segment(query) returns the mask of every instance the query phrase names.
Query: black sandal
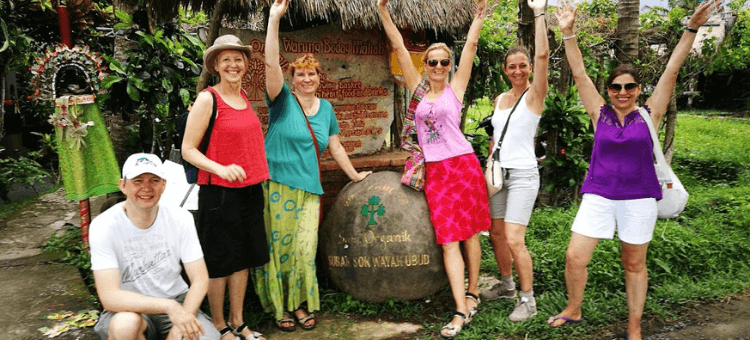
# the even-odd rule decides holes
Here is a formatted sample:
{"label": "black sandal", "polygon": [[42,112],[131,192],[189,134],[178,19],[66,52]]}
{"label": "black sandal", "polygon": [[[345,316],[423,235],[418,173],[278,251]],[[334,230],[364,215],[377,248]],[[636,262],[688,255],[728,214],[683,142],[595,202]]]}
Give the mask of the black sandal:
{"label": "black sandal", "polygon": [[[293,316],[297,321],[302,329],[307,330],[311,330],[315,328],[317,324],[317,322],[315,318],[314,313],[311,313],[304,308],[305,307],[301,307],[293,311]],[[300,310],[304,311],[308,315],[302,318],[297,318],[296,313],[296,312]],[[315,322],[311,325],[307,325],[307,322],[311,320]]]}
{"label": "black sandal", "polygon": [[[445,339],[452,339],[457,336],[462,329],[467,323],[467,317],[465,314],[458,311],[455,311],[453,316],[449,322],[449,323],[442,327],[440,332],[440,336]],[[457,326],[450,323],[455,317],[459,317],[463,320],[462,324]],[[446,333],[442,332],[447,329]]]}
{"label": "black sandal", "polygon": [[233,329],[227,324],[228,325],[220,330],[219,329],[220,337],[221,338],[227,334],[233,334]]}
{"label": "black sandal", "polygon": [[478,296],[472,293],[466,292],[465,297],[465,298],[473,300],[477,305],[473,307],[468,309],[468,314],[466,319],[466,323],[468,323],[473,320],[473,317],[477,314],[479,305],[481,301]]}

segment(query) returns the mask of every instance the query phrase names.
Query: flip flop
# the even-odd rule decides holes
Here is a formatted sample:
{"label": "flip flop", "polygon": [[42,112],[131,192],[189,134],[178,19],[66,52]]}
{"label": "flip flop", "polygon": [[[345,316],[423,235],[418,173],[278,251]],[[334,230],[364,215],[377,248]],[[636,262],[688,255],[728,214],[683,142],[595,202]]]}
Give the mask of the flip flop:
{"label": "flip flop", "polygon": [[[585,319],[582,317],[576,320],[563,316],[554,316],[547,322],[549,326],[554,327],[559,327],[569,323],[572,324],[577,324],[583,321]],[[551,325],[557,321],[558,320],[563,320],[566,322],[562,324],[561,324],[557,326],[553,326]]]}

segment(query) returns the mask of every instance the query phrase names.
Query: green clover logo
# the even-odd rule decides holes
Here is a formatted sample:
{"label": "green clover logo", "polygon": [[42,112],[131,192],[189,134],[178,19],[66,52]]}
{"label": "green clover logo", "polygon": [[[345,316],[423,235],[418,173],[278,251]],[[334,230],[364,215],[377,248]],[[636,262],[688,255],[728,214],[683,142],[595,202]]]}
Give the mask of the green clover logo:
{"label": "green clover logo", "polygon": [[370,216],[370,218],[367,225],[378,225],[374,218],[376,214],[379,216],[383,216],[385,213],[385,207],[380,203],[381,199],[377,196],[371,196],[368,201],[368,204],[364,205],[361,210],[361,216]]}

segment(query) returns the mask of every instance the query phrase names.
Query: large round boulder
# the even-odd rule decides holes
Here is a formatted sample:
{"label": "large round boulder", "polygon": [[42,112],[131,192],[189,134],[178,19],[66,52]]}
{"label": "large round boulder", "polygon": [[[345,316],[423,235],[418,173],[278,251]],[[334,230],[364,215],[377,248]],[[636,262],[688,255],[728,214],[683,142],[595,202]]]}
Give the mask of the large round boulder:
{"label": "large round boulder", "polygon": [[448,284],[443,264],[441,247],[436,244],[434,231],[429,218],[429,211],[424,194],[401,184],[401,173],[384,171],[372,174],[360,183],[350,183],[339,193],[324,222],[320,228],[320,242],[324,265],[331,281],[342,290],[357,299],[372,302],[382,302],[390,298],[409,300],[421,298],[437,292]]}

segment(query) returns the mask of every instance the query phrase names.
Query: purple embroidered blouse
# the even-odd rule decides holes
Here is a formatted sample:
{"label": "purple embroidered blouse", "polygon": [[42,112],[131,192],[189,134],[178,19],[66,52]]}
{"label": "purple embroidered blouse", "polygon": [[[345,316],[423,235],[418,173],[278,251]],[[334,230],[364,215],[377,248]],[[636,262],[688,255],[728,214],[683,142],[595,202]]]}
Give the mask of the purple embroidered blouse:
{"label": "purple embroidered blouse", "polygon": [[[594,144],[588,173],[581,189],[581,193],[591,193],[612,200],[624,200],[648,198],[662,199],[662,194],[655,170],[653,152],[653,145],[648,126],[636,109],[624,117],[624,126],[619,121],[611,105],[602,105],[594,139]],[[643,106],[646,110],[650,113],[650,108]]]}

